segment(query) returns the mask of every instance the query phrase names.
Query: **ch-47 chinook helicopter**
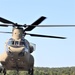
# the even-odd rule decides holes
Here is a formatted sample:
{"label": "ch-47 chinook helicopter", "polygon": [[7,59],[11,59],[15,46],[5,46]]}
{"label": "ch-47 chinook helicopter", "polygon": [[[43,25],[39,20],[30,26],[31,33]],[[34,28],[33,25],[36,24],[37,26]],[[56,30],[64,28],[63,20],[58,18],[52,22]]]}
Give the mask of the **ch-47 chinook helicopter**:
{"label": "ch-47 chinook helicopter", "polygon": [[[23,38],[27,35],[39,37],[55,38],[61,39],[65,39],[65,37],[53,36],[44,35],[36,34],[31,34],[26,32],[26,31],[30,31],[34,29],[36,27],[52,27],[52,26],[53,25],[39,25],[42,21],[46,19],[46,17],[42,16],[30,25],[26,25],[25,23],[25,25],[21,25],[8,20],[1,17],[0,18],[0,22],[4,23],[5,24],[0,24],[0,26],[5,27],[11,26],[13,27],[12,32],[6,32],[0,31],[0,33],[11,33],[12,35],[12,37],[8,40],[6,41],[5,46],[5,51],[4,53],[0,55],[0,62],[2,65],[0,68],[0,73],[2,69],[4,74],[5,75],[6,75],[6,70],[16,70],[18,75],[19,73],[19,71],[28,71],[28,73],[29,75],[33,75],[33,73],[34,69],[33,71],[34,65],[34,58],[31,54],[35,49],[35,44],[32,44],[27,40]],[[60,26],[56,25],[58,26],[53,26],[53,27],[62,27]]]}

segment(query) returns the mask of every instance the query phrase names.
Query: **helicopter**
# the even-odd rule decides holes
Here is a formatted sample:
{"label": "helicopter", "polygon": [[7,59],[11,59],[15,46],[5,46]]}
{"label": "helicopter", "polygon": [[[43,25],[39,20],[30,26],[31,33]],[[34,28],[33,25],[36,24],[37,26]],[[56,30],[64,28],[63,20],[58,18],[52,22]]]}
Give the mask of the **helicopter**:
{"label": "helicopter", "polygon": [[0,24],[0,27],[7,27],[11,26],[13,27],[12,32],[6,32],[0,31],[0,33],[7,33],[12,34],[12,37],[8,39],[5,43],[5,49],[4,53],[0,55],[0,62],[2,66],[0,66],[0,72],[3,71],[4,75],[6,75],[6,71],[9,70],[16,70],[18,75],[19,75],[19,71],[28,71],[28,74],[30,75],[34,75],[34,58],[31,53],[33,53],[35,51],[36,45],[37,44],[30,43],[27,39],[23,38],[27,35],[33,36],[36,37],[42,37],[51,38],[66,39],[66,37],[52,36],[47,35],[33,34],[25,32],[27,31],[31,31],[36,27],[63,27],[63,25],[53,25],[55,26],[51,25],[39,25],[40,23],[46,19],[46,17],[44,16],[42,16],[39,18],[34,22],[30,25],[24,24],[25,25],[18,24],[4,18],[0,17],[0,22],[4,23],[5,24]]}

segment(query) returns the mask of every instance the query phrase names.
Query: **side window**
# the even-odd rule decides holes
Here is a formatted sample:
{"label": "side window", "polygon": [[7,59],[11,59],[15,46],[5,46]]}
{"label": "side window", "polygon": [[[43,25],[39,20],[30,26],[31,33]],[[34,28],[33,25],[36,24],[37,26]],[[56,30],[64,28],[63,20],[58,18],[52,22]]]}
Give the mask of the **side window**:
{"label": "side window", "polygon": [[25,38],[25,45],[28,50],[29,50],[29,43]]}

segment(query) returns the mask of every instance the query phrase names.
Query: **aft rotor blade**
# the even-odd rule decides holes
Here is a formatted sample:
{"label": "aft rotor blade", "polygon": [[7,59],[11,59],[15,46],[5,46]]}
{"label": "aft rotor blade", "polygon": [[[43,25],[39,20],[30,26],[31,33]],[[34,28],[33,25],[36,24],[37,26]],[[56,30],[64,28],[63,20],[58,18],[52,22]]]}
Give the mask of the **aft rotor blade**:
{"label": "aft rotor blade", "polygon": [[66,37],[65,37],[53,36],[44,35],[36,34],[24,33],[31,36],[40,37],[52,38],[64,39],[66,39]]}
{"label": "aft rotor blade", "polygon": [[[47,18],[43,16],[40,17],[40,18],[35,21],[35,22],[30,25],[32,26],[27,26],[29,27],[24,30],[26,31],[31,31],[32,30],[44,20]],[[34,27],[34,25],[35,25],[35,26]]]}
{"label": "aft rotor blade", "polygon": [[6,32],[0,31],[0,33],[10,33],[11,34],[13,32]]}
{"label": "aft rotor blade", "polygon": [[4,23],[13,24],[15,23],[13,22],[8,20],[1,17],[0,18],[0,22]]}

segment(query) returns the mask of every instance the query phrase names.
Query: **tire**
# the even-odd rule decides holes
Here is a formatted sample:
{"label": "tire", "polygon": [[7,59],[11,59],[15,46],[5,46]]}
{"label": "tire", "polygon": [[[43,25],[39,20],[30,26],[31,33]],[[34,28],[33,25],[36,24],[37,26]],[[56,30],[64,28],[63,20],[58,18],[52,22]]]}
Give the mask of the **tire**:
{"label": "tire", "polygon": [[6,71],[4,67],[3,71],[4,75],[6,75]]}
{"label": "tire", "polygon": [[34,72],[33,67],[32,69],[29,69],[28,72],[29,75],[35,75],[33,74]]}

